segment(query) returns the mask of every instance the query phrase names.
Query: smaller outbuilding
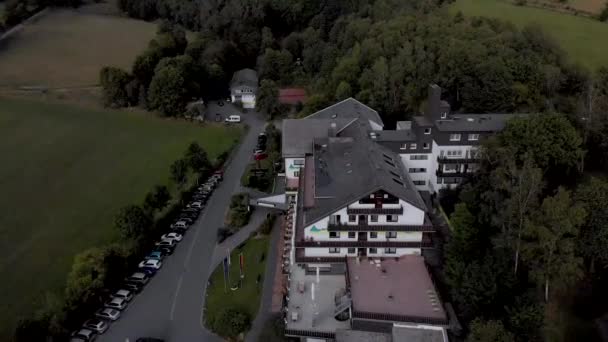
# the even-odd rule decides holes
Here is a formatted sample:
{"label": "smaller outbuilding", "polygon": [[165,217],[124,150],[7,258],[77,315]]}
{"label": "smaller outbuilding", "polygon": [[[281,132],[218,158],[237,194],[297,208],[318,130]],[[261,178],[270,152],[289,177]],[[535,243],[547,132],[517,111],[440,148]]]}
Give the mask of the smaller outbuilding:
{"label": "smaller outbuilding", "polygon": [[258,88],[258,76],[256,71],[252,69],[243,69],[234,73],[233,77],[230,84],[230,89],[231,101],[236,104],[240,103],[244,109],[253,109],[256,105],[256,96]]}
{"label": "smaller outbuilding", "polygon": [[280,104],[289,105],[297,105],[298,103],[303,104],[306,102],[307,98],[306,90],[302,88],[280,88],[279,93],[278,100]]}

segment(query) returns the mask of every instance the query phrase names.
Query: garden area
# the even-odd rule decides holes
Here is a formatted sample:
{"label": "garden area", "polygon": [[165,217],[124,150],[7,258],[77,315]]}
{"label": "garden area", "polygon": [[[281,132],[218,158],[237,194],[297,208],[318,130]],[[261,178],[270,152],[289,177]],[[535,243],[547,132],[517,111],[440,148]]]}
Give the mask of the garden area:
{"label": "garden area", "polygon": [[[210,278],[210,284],[207,290],[205,321],[206,326],[213,331],[223,337],[235,339],[239,334],[246,332],[249,328],[258,311],[262,293],[265,268],[270,239],[269,235],[259,235],[251,238],[238,248],[231,251],[229,263],[225,262],[217,267]],[[243,261],[241,278],[241,266],[240,259],[241,255]],[[224,273],[224,264],[228,267],[228,272]]]}
{"label": "garden area", "polygon": [[274,125],[270,124],[265,129],[266,140],[264,152],[265,158],[260,160],[256,160],[247,166],[241,178],[241,184],[246,187],[256,189],[263,192],[270,193],[273,191],[274,179],[281,167],[281,132]]}

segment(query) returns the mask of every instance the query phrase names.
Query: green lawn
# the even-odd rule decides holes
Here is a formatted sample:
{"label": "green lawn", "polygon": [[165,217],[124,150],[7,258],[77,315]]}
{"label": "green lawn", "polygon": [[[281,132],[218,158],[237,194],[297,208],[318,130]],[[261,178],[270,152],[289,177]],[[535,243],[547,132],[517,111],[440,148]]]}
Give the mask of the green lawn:
{"label": "green lawn", "polygon": [[602,23],[596,20],[556,12],[548,10],[514,5],[500,0],[458,0],[449,8],[453,14],[459,11],[468,16],[480,16],[497,18],[509,21],[519,27],[529,24],[539,24],[559,43],[568,54],[572,60],[593,70],[601,66],[608,66],[608,23]]}
{"label": "green lawn", "polygon": [[45,102],[0,98],[0,156],[2,160],[0,170],[0,235],[0,303],[0,340],[6,341],[19,315],[27,315],[42,299],[45,291],[61,291],[75,254],[91,246],[98,245],[116,238],[113,228],[113,218],[118,209],[127,204],[140,202],[153,185],[167,182],[170,164],[182,155],[188,144],[195,140],[208,151],[210,159],[230,148],[241,133],[241,129],[222,126],[199,126],[185,122],[160,119],[151,115],[138,112],[98,110]]}
{"label": "green lawn", "polygon": [[[242,287],[234,291],[230,289],[231,285],[236,283],[239,278],[239,256],[241,250],[231,250],[230,281],[226,290],[224,283],[223,266],[220,264],[215,270],[210,278],[211,284],[207,290],[205,319],[208,327],[212,326],[211,322],[215,319],[220,311],[225,308],[235,308],[241,311],[246,312],[250,315],[252,322],[257,314],[263,285],[264,274],[270,237],[268,236],[264,236],[248,239],[242,250],[244,257],[244,272],[245,276],[243,280]],[[257,283],[258,275],[260,280],[259,284]]]}

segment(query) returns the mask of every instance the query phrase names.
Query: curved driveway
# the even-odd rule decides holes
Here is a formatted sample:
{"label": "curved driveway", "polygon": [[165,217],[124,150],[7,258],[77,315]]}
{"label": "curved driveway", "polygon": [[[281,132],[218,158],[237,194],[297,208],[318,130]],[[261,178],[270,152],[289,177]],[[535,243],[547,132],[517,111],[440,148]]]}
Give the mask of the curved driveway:
{"label": "curved driveway", "polygon": [[220,341],[219,337],[206,330],[201,324],[205,293],[216,243],[216,230],[224,224],[224,215],[229,205],[231,195],[240,190],[240,178],[251,158],[252,151],[257,141],[257,135],[263,130],[264,122],[257,114],[249,113],[240,116],[249,126],[249,130],[225,170],[224,180],[216,190],[201,215],[172,255],[167,258],[160,272],[153,278],[142,292],[136,297],[120,319],[113,324],[109,330],[97,340],[103,342],[119,342],[128,341],[133,342],[140,337],[151,337],[162,338],[169,342]]}

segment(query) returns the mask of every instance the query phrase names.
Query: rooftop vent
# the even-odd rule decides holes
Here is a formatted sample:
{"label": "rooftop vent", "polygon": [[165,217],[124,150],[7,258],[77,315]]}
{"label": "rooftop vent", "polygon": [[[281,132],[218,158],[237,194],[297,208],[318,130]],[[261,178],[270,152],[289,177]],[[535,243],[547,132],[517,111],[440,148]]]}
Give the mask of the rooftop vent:
{"label": "rooftop vent", "polygon": [[467,121],[469,122],[473,122],[476,120],[473,118],[467,118]]}
{"label": "rooftop vent", "polygon": [[352,170],[347,170],[347,174],[351,174],[352,172]]}
{"label": "rooftop vent", "polygon": [[333,119],[337,118],[337,114],[332,114],[331,117]]}
{"label": "rooftop vent", "polygon": [[391,294],[390,293],[387,297],[387,298],[389,301],[393,301],[394,300],[394,296]]}

